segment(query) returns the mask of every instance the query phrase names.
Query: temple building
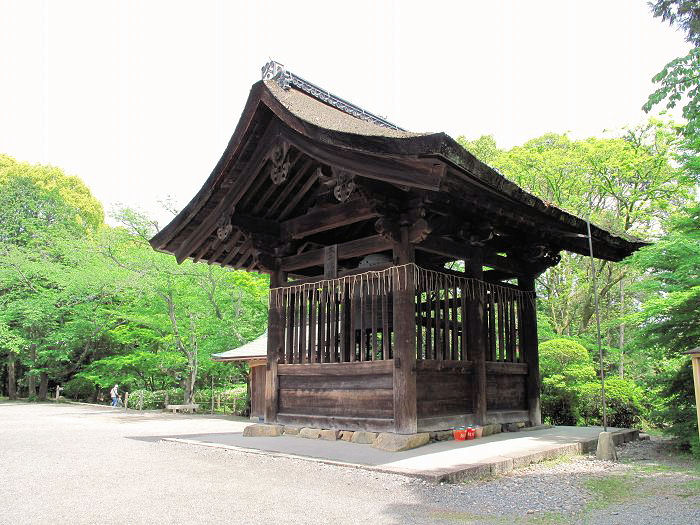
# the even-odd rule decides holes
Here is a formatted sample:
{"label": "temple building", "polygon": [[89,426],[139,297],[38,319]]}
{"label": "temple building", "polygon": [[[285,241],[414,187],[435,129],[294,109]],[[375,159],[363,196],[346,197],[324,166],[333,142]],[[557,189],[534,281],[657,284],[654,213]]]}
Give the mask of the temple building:
{"label": "temple building", "polygon": [[[263,80],[253,85],[239,122],[218,164],[197,194],[178,216],[151,240],[152,247],[175,257],[270,274],[270,295],[264,397],[264,421],[301,426],[403,433],[447,429],[457,425],[518,422],[541,423],[535,295],[535,277],[560,261],[560,250],[589,254],[586,222],[533,196],[479,160],[444,133],[411,133],[342,99],[271,62],[263,68]],[[619,261],[644,244],[591,225],[593,254],[600,259]]]}

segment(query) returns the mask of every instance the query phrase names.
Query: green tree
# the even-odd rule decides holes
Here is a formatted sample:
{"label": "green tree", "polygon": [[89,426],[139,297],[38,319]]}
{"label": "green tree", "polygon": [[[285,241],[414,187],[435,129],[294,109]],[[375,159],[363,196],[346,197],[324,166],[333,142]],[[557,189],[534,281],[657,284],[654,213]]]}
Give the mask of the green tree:
{"label": "green tree", "polygon": [[[565,135],[548,134],[506,151],[497,149],[492,137],[483,137],[472,142],[460,137],[460,143],[496,168],[507,177],[544,200],[580,216],[590,216],[592,221],[615,232],[652,238],[663,234],[663,219],[690,200],[694,183],[693,179],[673,165],[674,155],[679,141],[674,127],[656,119],[650,119],[647,123],[624,131],[618,138],[591,138],[583,140],[572,140]],[[539,294],[544,300],[539,303],[541,318],[559,335],[590,335],[593,316],[590,265],[584,256],[564,252],[559,265],[550,269],[538,279]],[[621,334],[618,318],[623,312],[622,281],[629,282],[639,277],[639,272],[605,261],[596,261],[596,272],[600,281],[599,290],[607,341],[610,347]],[[627,297],[627,307],[639,298]]]}
{"label": "green tree", "polygon": [[[175,378],[184,391],[185,402],[192,402],[196,385],[200,374],[200,360],[210,360],[211,354],[235,347],[258,336],[264,329],[267,318],[267,277],[203,264],[194,264],[188,261],[179,266],[171,256],[153,251],[147,241],[155,231],[154,222],[133,210],[125,209],[117,212],[116,217],[123,226],[109,231],[102,242],[105,255],[119,268],[128,274],[129,293],[135,300],[124,307],[121,314],[133,320],[140,319],[141,329],[149,332],[150,351],[178,354],[182,359],[182,365],[176,372]],[[224,373],[232,365],[215,367],[210,365],[205,368],[210,373]]]}
{"label": "green tree", "polygon": [[649,369],[649,388],[659,392],[659,402],[655,412],[657,423],[665,426],[687,446],[693,446],[696,453],[700,455],[700,445],[697,440],[696,420],[689,358],[681,356],[683,351],[697,347],[700,340],[700,235],[700,204],[696,203],[671,220],[670,233],[656,244],[642,249],[632,257],[628,263],[646,271],[650,277],[638,284],[647,298],[639,312],[629,317],[630,322],[638,327],[633,343],[639,348],[640,354],[651,355],[651,359],[646,364]]}

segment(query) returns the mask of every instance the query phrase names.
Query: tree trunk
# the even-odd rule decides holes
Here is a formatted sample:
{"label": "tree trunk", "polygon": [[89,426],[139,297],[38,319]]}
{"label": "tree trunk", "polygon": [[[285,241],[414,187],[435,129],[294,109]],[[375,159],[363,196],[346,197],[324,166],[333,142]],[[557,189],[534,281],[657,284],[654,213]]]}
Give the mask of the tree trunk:
{"label": "tree trunk", "polygon": [[40,380],[38,397],[40,401],[46,401],[47,397],[48,389],[48,374],[45,372],[40,372]]}
{"label": "tree trunk", "polygon": [[197,375],[198,364],[196,355],[193,357],[188,355],[188,366],[187,375],[184,379],[184,403],[189,404],[194,403],[194,388]]}
{"label": "tree trunk", "polygon": [[7,360],[7,370],[8,372],[7,377],[8,393],[8,397],[13,400],[17,399],[16,371],[16,366],[15,355],[13,352],[9,352]]}
{"label": "tree trunk", "polygon": [[28,377],[28,397],[35,398],[37,394],[36,387],[36,376],[32,373],[36,366],[36,344],[30,344],[30,369]]}
{"label": "tree trunk", "polygon": [[[625,332],[625,324],[621,322],[619,329],[619,337],[620,359],[620,365],[619,370],[620,374],[620,378],[624,379],[624,354]],[[620,283],[620,291],[621,315],[624,315],[624,300],[625,298],[623,281],[621,278]]]}

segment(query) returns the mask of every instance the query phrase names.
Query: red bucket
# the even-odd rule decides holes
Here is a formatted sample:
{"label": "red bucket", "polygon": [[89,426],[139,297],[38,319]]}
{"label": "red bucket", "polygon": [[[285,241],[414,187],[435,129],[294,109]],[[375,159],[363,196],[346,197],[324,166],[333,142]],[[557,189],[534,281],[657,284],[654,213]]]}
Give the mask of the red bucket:
{"label": "red bucket", "polygon": [[456,441],[465,441],[467,438],[467,430],[465,429],[454,429],[453,432],[453,436]]}
{"label": "red bucket", "polygon": [[466,429],[466,438],[467,440],[471,440],[475,439],[475,436],[476,432],[474,428],[470,427]]}

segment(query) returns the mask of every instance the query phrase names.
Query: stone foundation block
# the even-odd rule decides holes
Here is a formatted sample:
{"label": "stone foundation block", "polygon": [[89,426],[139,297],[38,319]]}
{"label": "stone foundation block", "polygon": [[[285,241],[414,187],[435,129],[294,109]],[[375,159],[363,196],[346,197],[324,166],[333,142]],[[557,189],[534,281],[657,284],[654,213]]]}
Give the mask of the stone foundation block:
{"label": "stone foundation block", "polygon": [[505,432],[515,432],[519,431],[519,426],[515,423],[508,423],[502,425],[502,431]]}
{"label": "stone foundation block", "polygon": [[306,427],[301,429],[299,433],[299,437],[311,439],[317,439],[320,437],[322,430],[317,428],[310,428]]}
{"label": "stone foundation block", "polygon": [[284,431],[284,435],[287,435],[298,436],[300,432],[299,428],[285,426]]}
{"label": "stone foundation block", "polygon": [[349,442],[353,440],[352,439],[354,432],[352,431],[341,431],[339,435],[339,439],[343,441]]}
{"label": "stone foundation block", "polygon": [[282,435],[284,427],[282,425],[264,424],[255,424],[245,427],[243,433],[243,437],[274,437]]}
{"label": "stone foundation block", "polygon": [[320,439],[326,440],[333,441],[337,440],[338,436],[338,430],[325,429],[320,431]]}
{"label": "stone foundation block", "polygon": [[603,460],[616,461],[617,457],[613,435],[609,432],[601,432],[598,439],[596,454],[597,459]]}
{"label": "stone foundation block", "polygon": [[386,451],[396,452],[413,449],[428,443],[430,439],[430,433],[404,434],[380,433],[372,445],[371,447]]}
{"label": "stone foundation block", "polygon": [[446,441],[454,439],[453,430],[446,430],[442,431],[438,431],[431,433],[431,439],[435,441]]}
{"label": "stone foundation block", "polygon": [[372,444],[377,437],[377,433],[373,432],[359,431],[355,431],[351,439],[351,443],[368,444]]}
{"label": "stone foundation block", "polygon": [[501,432],[501,424],[491,424],[487,425],[484,425],[483,428],[482,433],[482,437],[485,437],[490,435],[497,434]]}

